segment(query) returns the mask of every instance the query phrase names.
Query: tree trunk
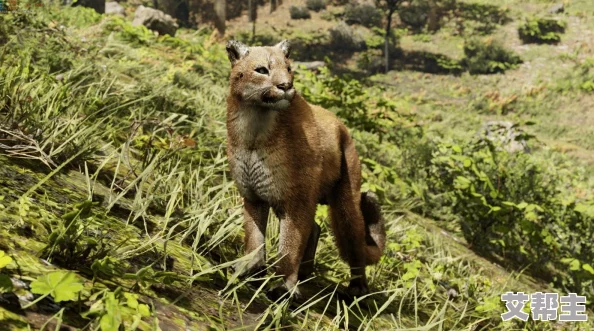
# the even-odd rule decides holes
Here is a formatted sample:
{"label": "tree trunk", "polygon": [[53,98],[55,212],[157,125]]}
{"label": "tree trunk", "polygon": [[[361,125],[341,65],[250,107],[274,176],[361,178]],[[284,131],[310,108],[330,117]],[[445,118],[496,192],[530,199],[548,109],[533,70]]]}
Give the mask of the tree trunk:
{"label": "tree trunk", "polygon": [[439,9],[435,0],[431,0],[430,2],[429,0],[430,10],[428,16],[428,30],[432,32],[438,31],[439,27]]}
{"label": "tree trunk", "polygon": [[214,5],[215,15],[215,26],[220,36],[224,36],[226,28],[226,0],[216,0]]}
{"label": "tree trunk", "polygon": [[257,0],[249,0],[248,3],[248,14],[249,20],[252,24],[252,42],[254,41],[256,32],[257,9]]}
{"label": "tree trunk", "polygon": [[277,8],[277,0],[271,0],[270,3],[270,13],[274,12]]}
{"label": "tree trunk", "polygon": [[389,9],[388,14],[386,27],[385,36],[385,47],[384,51],[385,59],[385,72],[387,73],[389,70],[389,63],[390,65],[389,56],[389,47],[391,31],[391,26],[393,14],[395,10],[396,9]]}

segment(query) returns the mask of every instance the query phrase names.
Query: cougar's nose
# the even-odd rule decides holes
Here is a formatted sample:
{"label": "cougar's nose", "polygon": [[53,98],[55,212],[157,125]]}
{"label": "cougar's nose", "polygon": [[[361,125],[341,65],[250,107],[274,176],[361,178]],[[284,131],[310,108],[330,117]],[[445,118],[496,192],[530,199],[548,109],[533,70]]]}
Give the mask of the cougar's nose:
{"label": "cougar's nose", "polygon": [[292,83],[286,82],[287,83],[282,83],[277,85],[277,88],[281,90],[286,91],[292,88]]}

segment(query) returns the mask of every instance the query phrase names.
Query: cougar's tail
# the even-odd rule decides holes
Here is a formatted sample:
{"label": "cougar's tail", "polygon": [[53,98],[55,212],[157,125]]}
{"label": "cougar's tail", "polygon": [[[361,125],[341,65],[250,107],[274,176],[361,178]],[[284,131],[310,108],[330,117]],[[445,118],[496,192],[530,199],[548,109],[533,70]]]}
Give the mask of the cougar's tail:
{"label": "cougar's tail", "polygon": [[373,192],[361,192],[361,201],[360,205],[365,224],[366,240],[366,265],[376,264],[382,256],[386,240],[386,234],[384,220],[381,213],[381,209],[378,198]]}

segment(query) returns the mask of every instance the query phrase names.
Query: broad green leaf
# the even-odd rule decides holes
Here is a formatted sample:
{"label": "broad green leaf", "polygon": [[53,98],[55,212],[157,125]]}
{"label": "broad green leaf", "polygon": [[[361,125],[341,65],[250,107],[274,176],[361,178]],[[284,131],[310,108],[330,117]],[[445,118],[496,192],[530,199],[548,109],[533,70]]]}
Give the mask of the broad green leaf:
{"label": "broad green leaf", "polygon": [[527,213],[526,214],[525,216],[527,220],[534,222],[538,220],[538,216],[535,212],[531,211]]}
{"label": "broad green leaf", "polygon": [[115,297],[115,293],[108,293],[105,299],[105,309],[107,313],[101,317],[100,324],[102,331],[118,331],[120,326],[122,322],[122,318],[118,300]]}
{"label": "broad green leaf", "polygon": [[150,310],[148,305],[144,304],[139,304],[138,307],[138,312],[139,312],[141,316],[145,317],[149,317],[150,315]]}
{"label": "broad green leaf", "polygon": [[580,268],[580,261],[576,259],[573,259],[570,264],[570,270],[575,271],[579,270]]}
{"label": "broad green leaf", "polygon": [[70,272],[56,271],[40,276],[38,279],[31,283],[31,292],[36,294],[45,295],[50,294],[56,302],[73,300],[77,299],[77,293],[83,289],[83,285],[78,280],[76,274]]}
{"label": "broad green leaf", "polygon": [[0,250],[0,269],[5,267],[13,261],[13,260],[10,256],[6,255],[4,251]]}
{"label": "broad green leaf", "polygon": [[127,305],[131,308],[135,309],[137,308],[139,304],[135,295],[128,293],[124,293],[124,296],[127,300]]}
{"label": "broad green leaf", "polygon": [[12,282],[9,276],[4,274],[0,274],[0,294],[10,292],[13,290]]}
{"label": "broad green leaf", "polygon": [[583,263],[582,268],[585,270],[589,272],[594,275],[594,268],[589,264],[584,264]]}

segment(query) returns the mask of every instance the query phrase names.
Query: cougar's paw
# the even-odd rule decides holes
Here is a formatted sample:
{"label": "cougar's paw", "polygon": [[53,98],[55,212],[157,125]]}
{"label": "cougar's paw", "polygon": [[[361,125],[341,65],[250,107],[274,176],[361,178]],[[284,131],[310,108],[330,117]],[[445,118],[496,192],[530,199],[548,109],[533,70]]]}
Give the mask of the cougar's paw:
{"label": "cougar's paw", "polygon": [[293,292],[292,294],[292,298],[297,300],[301,300],[302,296],[298,288],[296,287],[295,286],[294,291],[287,288],[285,284],[284,284],[271,289],[267,292],[267,296],[271,301],[276,301],[281,298],[285,299],[291,296],[291,292]]}
{"label": "cougar's paw", "polygon": [[361,297],[365,295],[369,294],[369,289],[367,285],[359,282],[354,282],[352,281],[349,285],[347,290],[347,294],[352,297]]}

